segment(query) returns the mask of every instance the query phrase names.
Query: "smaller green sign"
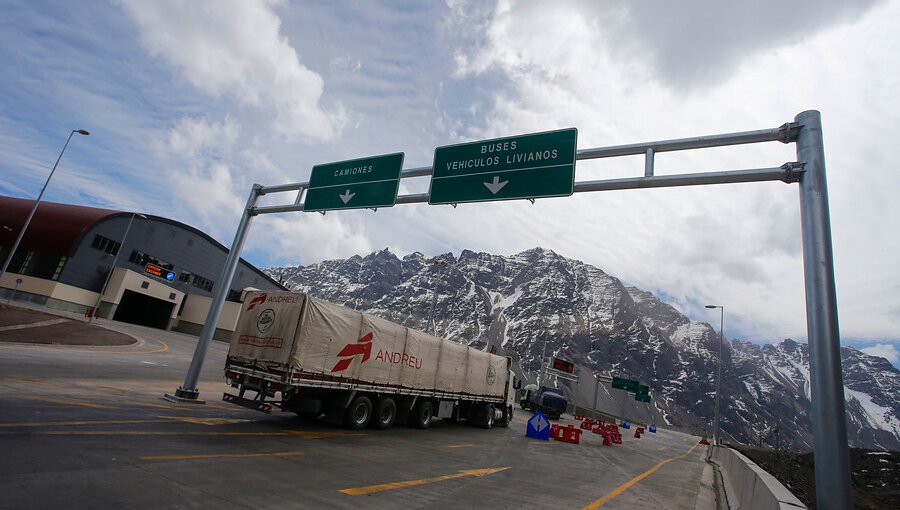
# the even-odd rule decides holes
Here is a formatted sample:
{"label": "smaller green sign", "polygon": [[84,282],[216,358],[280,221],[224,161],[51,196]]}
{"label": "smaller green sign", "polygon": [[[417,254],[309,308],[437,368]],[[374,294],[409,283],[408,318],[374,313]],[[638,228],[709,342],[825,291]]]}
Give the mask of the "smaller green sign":
{"label": "smaller green sign", "polygon": [[616,389],[620,389],[633,392],[637,391],[640,385],[638,381],[617,377],[613,377],[612,384],[612,388]]}
{"label": "smaller green sign", "polygon": [[366,208],[389,207],[395,205],[404,156],[404,152],[318,165],[313,167],[303,207],[304,211],[321,211]]}
{"label": "smaller green sign", "polygon": [[636,401],[648,403],[651,402],[651,398],[650,398],[649,394],[635,394],[635,399]]}
{"label": "smaller green sign", "polygon": [[638,385],[638,387],[635,391],[636,394],[649,394],[649,386],[642,385]]}

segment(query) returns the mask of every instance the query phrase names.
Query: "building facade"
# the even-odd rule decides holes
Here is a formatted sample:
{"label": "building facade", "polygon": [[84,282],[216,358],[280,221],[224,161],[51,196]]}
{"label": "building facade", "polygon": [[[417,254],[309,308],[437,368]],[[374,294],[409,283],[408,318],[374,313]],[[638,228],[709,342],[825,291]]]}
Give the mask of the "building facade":
{"label": "building facade", "polygon": [[[205,322],[208,309],[228,252],[226,247],[198,229],[167,218],[143,214],[47,202],[42,201],[7,271],[0,279],[0,298],[28,301],[52,308],[88,314],[109,277],[109,282],[97,308],[97,316],[197,335]],[[226,336],[236,325],[241,293],[246,288],[265,290],[285,290],[281,284],[241,258],[228,293],[226,304],[218,324],[217,337]],[[5,261],[33,205],[34,200],[0,197],[0,261]]]}

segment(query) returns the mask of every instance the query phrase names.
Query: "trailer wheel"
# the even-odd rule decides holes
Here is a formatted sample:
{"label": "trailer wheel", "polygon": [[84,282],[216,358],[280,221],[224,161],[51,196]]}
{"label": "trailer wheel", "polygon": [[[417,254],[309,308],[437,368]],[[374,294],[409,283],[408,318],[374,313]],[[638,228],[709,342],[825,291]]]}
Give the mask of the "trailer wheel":
{"label": "trailer wheel", "polygon": [[494,426],[494,408],[492,404],[484,404],[483,409],[485,416],[484,422],[482,424],[483,428],[490,429]]}
{"label": "trailer wheel", "polygon": [[511,423],[513,415],[513,406],[510,405],[503,409],[503,413],[502,411],[503,416],[498,424],[498,426],[506,428]]}
{"label": "trailer wheel", "polygon": [[433,407],[431,402],[426,400],[421,400],[415,406],[410,416],[410,426],[420,429],[426,429],[429,427],[433,414]]}
{"label": "trailer wheel", "polygon": [[370,423],[375,429],[385,430],[392,427],[397,417],[397,406],[394,400],[389,397],[384,397],[379,399],[375,409],[374,419]]}
{"label": "trailer wheel", "polygon": [[352,430],[359,430],[365,428],[368,424],[371,418],[372,412],[372,404],[369,398],[363,395],[355,397],[346,410],[345,419],[345,423],[346,427]]}

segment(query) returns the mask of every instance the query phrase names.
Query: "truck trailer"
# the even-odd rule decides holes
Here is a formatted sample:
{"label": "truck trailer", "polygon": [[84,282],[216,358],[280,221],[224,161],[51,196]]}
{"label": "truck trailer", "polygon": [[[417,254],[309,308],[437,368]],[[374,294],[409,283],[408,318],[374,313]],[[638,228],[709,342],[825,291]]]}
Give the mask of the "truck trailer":
{"label": "truck trailer", "polygon": [[354,430],[370,427],[384,430],[399,422],[423,429],[429,426],[433,417],[457,421],[467,420],[485,428],[508,426],[512,418],[516,382],[508,359],[437,337],[301,293],[267,292],[245,292],[237,327],[232,336],[225,366],[225,379],[239,394],[225,393],[222,400],[268,413],[275,407],[304,416],[319,417]]}

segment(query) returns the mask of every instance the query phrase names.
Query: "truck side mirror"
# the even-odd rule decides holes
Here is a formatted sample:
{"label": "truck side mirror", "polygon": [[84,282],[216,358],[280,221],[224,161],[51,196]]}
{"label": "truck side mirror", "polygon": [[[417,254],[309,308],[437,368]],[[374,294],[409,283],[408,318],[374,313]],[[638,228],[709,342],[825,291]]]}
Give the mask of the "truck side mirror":
{"label": "truck side mirror", "polygon": [[513,384],[514,389],[519,390],[522,388],[522,380],[517,378],[515,379],[514,380],[514,386]]}

